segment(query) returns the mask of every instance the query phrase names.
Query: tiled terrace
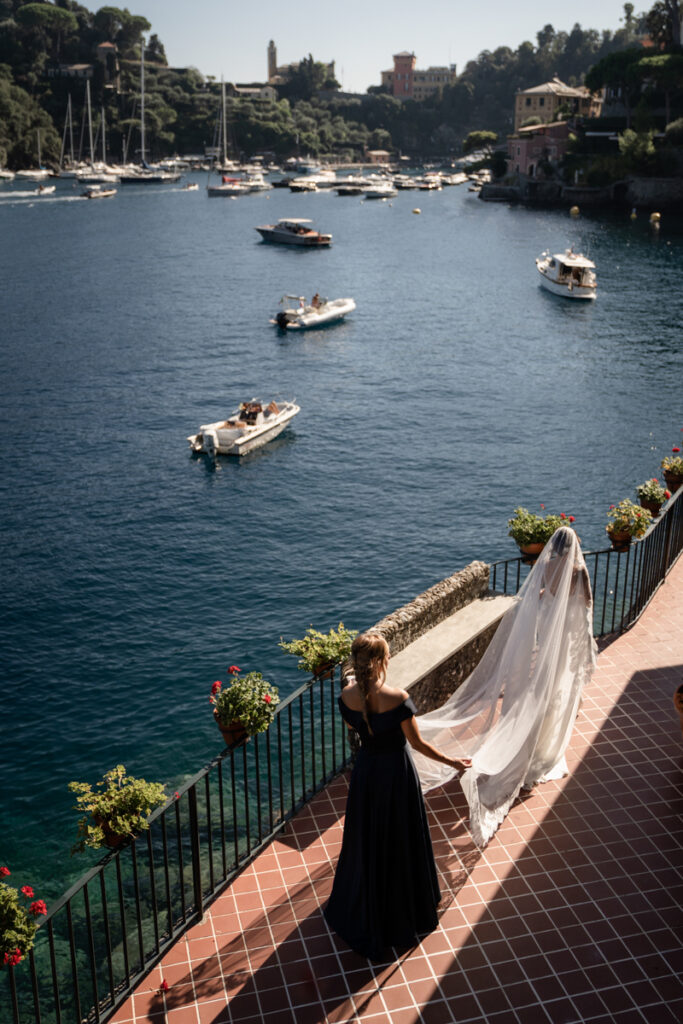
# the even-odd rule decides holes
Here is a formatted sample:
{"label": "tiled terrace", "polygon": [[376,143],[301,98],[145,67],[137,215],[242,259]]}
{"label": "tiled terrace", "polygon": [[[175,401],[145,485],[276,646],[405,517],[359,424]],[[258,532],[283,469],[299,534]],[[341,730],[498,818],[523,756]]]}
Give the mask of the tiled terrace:
{"label": "tiled terrace", "polygon": [[347,778],[340,778],[312,802],[211,907],[203,923],[187,933],[116,1014],[113,1021],[164,1024],[322,1024],[326,1022],[400,1024],[484,1021],[494,1024],[562,1024],[575,1021],[666,1024],[683,1020],[683,836],[681,831],[683,740],[671,696],[683,677],[683,557],[635,627],[601,651],[595,676],[585,696],[568,753],[570,775],[562,781],[541,786],[515,806],[485,851],[475,849],[466,828],[466,805],[456,782],[430,795],[428,807],[444,897],[439,929],[395,962],[375,966],[352,952],[326,928],[320,909],[329,893],[341,837]]}

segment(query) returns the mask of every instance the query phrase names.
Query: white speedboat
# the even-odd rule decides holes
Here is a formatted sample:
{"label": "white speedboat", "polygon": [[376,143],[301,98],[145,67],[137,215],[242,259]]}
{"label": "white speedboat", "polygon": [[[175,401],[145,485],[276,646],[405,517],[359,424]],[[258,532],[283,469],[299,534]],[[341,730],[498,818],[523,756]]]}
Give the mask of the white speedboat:
{"label": "white speedboat", "polygon": [[35,190],[35,194],[40,196],[45,195],[49,195],[54,194],[56,190],[56,186],[52,185],[47,185],[39,184],[38,188]]}
{"label": "white speedboat", "polygon": [[281,218],[276,224],[259,226],[255,228],[261,235],[265,242],[314,247],[329,246],[332,240],[332,234],[323,234],[308,227],[313,221],[302,218]]}
{"label": "white speedboat", "polygon": [[310,305],[305,304],[304,296],[286,295],[281,299],[281,305],[294,300],[298,305],[288,305],[276,314],[270,323],[284,330],[299,330],[315,328],[340,321],[357,307],[353,298],[319,299],[316,295]]}
{"label": "white speedboat", "polygon": [[94,184],[83,190],[81,194],[83,198],[90,199],[96,199],[111,198],[117,194],[117,189],[113,188],[104,188],[100,185]]}
{"label": "white speedboat", "polygon": [[384,199],[393,197],[398,194],[397,188],[390,182],[377,182],[369,185],[364,189],[365,199]]}
{"label": "white speedboat", "polygon": [[234,197],[249,194],[252,190],[244,179],[226,176],[223,176],[221,185],[207,186],[207,193],[209,197]]}
{"label": "white speedboat", "polygon": [[295,178],[289,181],[289,186],[291,192],[311,192],[318,191],[318,186],[315,180],[307,178]]}
{"label": "white speedboat", "polygon": [[267,406],[255,399],[243,403],[225,420],[200,426],[198,433],[187,437],[193,453],[213,455],[243,455],[261,446],[278,436],[301,409],[294,401],[270,402]]}
{"label": "white speedboat", "polygon": [[50,173],[47,169],[40,168],[34,169],[20,170],[16,172],[16,177],[22,179],[34,181],[44,181],[50,177]]}
{"label": "white speedboat", "polygon": [[597,284],[595,272],[595,265],[591,260],[569,248],[564,253],[551,255],[547,250],[536,258],[536,264],[541,277],[541,284],[552,293],[575,299],[595,299],[597,291]]}

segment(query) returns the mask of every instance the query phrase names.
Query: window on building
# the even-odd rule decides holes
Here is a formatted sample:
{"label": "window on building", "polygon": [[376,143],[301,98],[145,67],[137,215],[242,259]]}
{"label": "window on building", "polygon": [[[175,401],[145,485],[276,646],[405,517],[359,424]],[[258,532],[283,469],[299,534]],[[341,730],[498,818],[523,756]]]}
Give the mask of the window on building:
{"label": "window on building", "polygon": [[539,100],[539,106],[544,106],[545,97],[540,97]]}
{"label": "window on building", "polygon": [[527,97],[525,102],[527,107],[531,106],[531,98],[529,97]]}

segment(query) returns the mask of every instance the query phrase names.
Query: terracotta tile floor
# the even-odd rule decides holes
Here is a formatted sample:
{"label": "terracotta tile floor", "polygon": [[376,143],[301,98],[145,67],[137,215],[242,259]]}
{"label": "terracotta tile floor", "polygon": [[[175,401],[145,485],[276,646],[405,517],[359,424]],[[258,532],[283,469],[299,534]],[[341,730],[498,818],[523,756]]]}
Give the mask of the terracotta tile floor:
{"label": "terracotta tile floor", "polygon": [[466,805],[456,782],[430,796],[428,807],[444,897],[439,928],[416,948],[391,964],[371,965],[330,933],[319,911],[329,893],[341,838],[347,779],[342,776],[312,802],[209,909],[203,922],[181,939],[112,1019],[118,1024],[222,1024],[358,1022],[393,1024],[465,1022],[563,1024],[577,1021],[664,1024],[683,1021],[683,835],[681,830],[683,742],[671,695],[683,676],[683,557],[634,629],[602,650],[595,676],[585,696],[568,753],[569,777],[540,787],[516,805],[485,851],[476,850],[466,828]]}

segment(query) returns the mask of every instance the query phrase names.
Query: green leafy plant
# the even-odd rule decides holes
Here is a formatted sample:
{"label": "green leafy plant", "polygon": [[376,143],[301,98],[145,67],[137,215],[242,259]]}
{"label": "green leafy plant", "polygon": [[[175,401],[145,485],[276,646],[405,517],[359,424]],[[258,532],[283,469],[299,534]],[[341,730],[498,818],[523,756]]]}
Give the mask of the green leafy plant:
{"label": "green leafy plant", "polygon": [[298,669],[307,671],[314,675],[329,666],[337,664],[345,660],[349,657],[353,640],[357,634],[357,630],[348,630],[341,621],[336,629],[330,629],[328,633],[323,633],[310,626],[302,638],[285,641],[281,638],[279,645],[283,650],[299,658]]}
{"label": "green leafy plant", "polygon": [[253,671],[241,676],[239,667],[232,665],[228,671],[232,678],[225,689],[221,681],[217,681],[213,684],[210,697],[216,719],[220,726],[227,727],[234,722],[240,722],[249,736],[265,731],[273,720],[276,707],[279,703],[278,689],[265,680],[260,672]]}
{"label": "green leafy plant", "polygon": [[624,499],[616,505],[610,506],[608,517],[612,520],[606,527],[606,531],[611,538],[616,534],[627,534],[633,538],[638,538],[645,534],[653,519],[650,511],[636,504],[629,499]]}
{"label": "green leafy plant", "polygon": [[127,776],[125,765],[117,765],[105,774],[93,789],[89,783],[70,782],[68,788],[78,795],[74,809],[84,813],[78,824],[78,841],[72,849],[72,853],[83,852],[86,847],[99,848],[105,845],[116,846],[149,827],[147,817],[155,808],[165,803],[166,797],[163,785]]}
{"label": "green leafy plant", "polygon": [[662,504],[671,497],[671,492],[663,487],[659,482],[657,478],[651,478],[651,479],[636,487],[636,491],[638,498],[642,501],[646,501],[651,503]]}
{"label": "green leafy plant", "polygon": [[[676,476],[683,476],[683,457],[675,454],[674,455],[663,457],[661,464],[662,469]],[[681,450],[678,448],[671,449],[674,453]]]}
{"label": "green leafy plant", "polygon": [[524,507],[519,507],[514,510],[514,516],[508,520],[508,535],[521,547],[537,543],[546,543],[557,529],[563,526],[570,526],[574,521],[574,516],[568,516],[564,513],[558,514],[537,515]]}
{"label": "green leafy plant", "polygon": [[[18,889],[2,881],[0,885],[0,966],[16,966],[32,948],[37,927],[37,917],[47,913],[47,908],[43,899],[37,899],[31,886],[25,885]],[[8,867],[0,866],[0,878],[7,878],[11,873]]]}

